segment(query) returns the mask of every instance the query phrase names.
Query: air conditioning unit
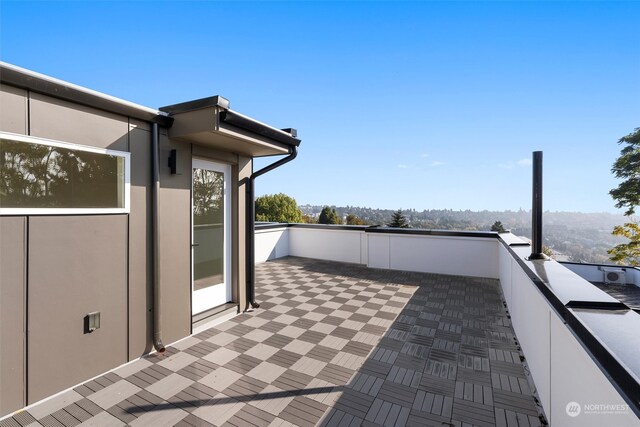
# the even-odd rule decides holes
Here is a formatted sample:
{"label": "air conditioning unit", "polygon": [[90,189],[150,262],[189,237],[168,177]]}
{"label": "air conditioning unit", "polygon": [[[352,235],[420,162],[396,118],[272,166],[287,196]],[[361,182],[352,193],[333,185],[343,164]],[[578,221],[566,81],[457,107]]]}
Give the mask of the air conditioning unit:
{"label": "air conditioning unit", "polygon": [[626,272],[624,269],[607,267],[602,268],[604,278],[603,282],[606,284],[626,284]]}

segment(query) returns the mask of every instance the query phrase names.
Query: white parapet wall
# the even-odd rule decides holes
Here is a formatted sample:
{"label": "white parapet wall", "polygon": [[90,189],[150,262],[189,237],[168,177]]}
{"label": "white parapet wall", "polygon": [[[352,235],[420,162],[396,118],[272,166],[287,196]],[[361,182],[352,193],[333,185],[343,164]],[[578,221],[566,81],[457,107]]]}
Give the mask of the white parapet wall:
{"label": "white parapet wall", "polygon": [[295,256],[350,263],[363,264],[367,264],[367,256],[366,233],[362,230],[351,230],[339,229],[291,227],[289,230],[289,243],[290,255]]}
{"label": "white parapet wall", "polygon": [[500,246],[500,280],[515,330],[550,425],[556,427],[565,427],[640,426],[640,420],[628,407],[626,402],[609,380],[584,346],[550,304],[522,267],[505,247]]}
{"label": "white parapet wall", "polygon": [[257,229],[255,233],[255,263],[262,263],[274,259],[289,256],[289,229],[286,225],[278,228]]}
{"label": "white parapet wall", "polygon": [[466,276],[490,278],[499,278],[498,251],[498,240],[494,238],[451,236],[439,236],[403,234],[368,233],[368,267],[375,268]]}
{"label": "white parapet wall", "polygon": [[256,232],[256,247],[255,258],[258,263],[286,256],[294,256],[366,265],[373,268],[467,276],[495,278],[499,277],[498,251],[499,243],[496,238],[455,236],[456,234],[436,236],[421,234],[366,233],[363,227],[355,227],[351,229],[344,227],[281,226],[262,229],[258,228]]}

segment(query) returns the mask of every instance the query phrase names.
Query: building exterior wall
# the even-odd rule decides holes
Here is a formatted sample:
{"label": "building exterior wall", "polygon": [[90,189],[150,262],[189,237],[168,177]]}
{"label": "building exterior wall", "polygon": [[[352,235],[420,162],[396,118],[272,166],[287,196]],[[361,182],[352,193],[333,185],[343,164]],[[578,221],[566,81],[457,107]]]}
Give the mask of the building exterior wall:
{"label": "building exterior wall", "polygon": [[157,243],[159,247],[159,270],[161,291],[162,337],[165,344],[178,340],[190,334],[191,326],[191,221],[191,145],[171,141],[165,133],[160,135],[160,160],[167,159],[171,149],[177,149],[178,169],[179,174],[171,175],[169,169],[165,167],[166,161],[160,166],[160,181],[158,225],[160,239]]}
{"label": "building exterior wall", "polygon": [[[28,332],[28,403],[34,402],[127,362],[127,215],[94,215],[89,216],[33,216],[29,218],[28,257]],[[101,328],[89,334],[85,329],[85,316],[92,312],[101,312]]]}
{"label": "building exterior wall", "polygon": [[0,84],[0,130],[7,132],[22,134],[27,134],[28,130],[28,113],[27,109],[28,101],[28,96],[26,90],[2,84]]}
{"label": "building exterior wall", "polygon": [[[153,319],[153,254],[151,150],[151,127],[150,123],[2,84],[0,88],[0,131],[44,138],[80,145],[130,152],[130,212],[125,214],[91,215],[0,216],[0,417],[152,351]],[[159,278],[162,297],[161,310],[162,340],[166,345],[191,334],[191,163],[194,156],[231,165],[232,207],[232,298],[245,309],[245,195],[239,181],[252,173],[252,160],[248,157],[170,139],[166,129],[161,128],[160,142],[159,243]],[[85,332],[84,316],[95,311],[101,312],[101,328],[91,333]],[[178,174],[171,174],[165,163],[172,149],[178,150]]]}
{"label": "building exterior wall", "polygon": [[[26,405],[26,265],[26,252],[27,218],[23,216],[15,217],[0,217],[0,385],[0,416],[9,412],[17,410]],[[28,94],[26,90],[0,84],[0,130],[13,133],[26,134],[28,127]]]}
{"label": "building exterior wall", "polygon": [[153,294],[152,290],[153,282],[152,212],[151,203],[151,129],[149,124],[132,120],[129,126],[129,142],[132,164],[136,166],[131,168],[131,208],[129,216],[129,233],[128,237],[129,251],[129,287],[128,291],[129,315],[129,342],[128,359],[132,360],[152,351],[151,339],[153,331]]}
{"label": "building exterior wall", "polygon": [[26,331],[25,319],[26,267],[26,217],[0,217],[0,320],[0,385],[0,415],[22,408],[26,404],[25,395],[25,363]]}

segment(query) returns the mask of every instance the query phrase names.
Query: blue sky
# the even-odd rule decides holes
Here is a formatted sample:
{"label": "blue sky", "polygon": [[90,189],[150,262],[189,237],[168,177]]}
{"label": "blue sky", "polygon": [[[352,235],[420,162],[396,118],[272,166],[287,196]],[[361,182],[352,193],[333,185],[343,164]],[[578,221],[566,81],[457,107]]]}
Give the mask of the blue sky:
{"label": "blue sky", "polygon": [[231,108],[277,127],[296,127],[303,142],[297,160],[257,180],[257,194],[285,192],[302,204],[353,205],[386,208],[501,210],[531,207],[531,152],[544,151],[544,208],[550,210],[615,211],[608,191],[618,184],[609,171],[620,150],[616,140],[640,126],[640,2],[382,2],[211,2],[119,2],[0,1],[0,56],[1,60],[153,108],[218,94],[231,100]]}

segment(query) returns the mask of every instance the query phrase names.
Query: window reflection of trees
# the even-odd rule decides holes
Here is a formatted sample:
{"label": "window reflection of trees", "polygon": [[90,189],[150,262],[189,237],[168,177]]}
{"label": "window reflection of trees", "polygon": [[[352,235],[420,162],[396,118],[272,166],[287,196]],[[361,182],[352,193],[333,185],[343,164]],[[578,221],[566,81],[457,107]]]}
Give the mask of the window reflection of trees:
{"label": "window reflection of trees", "polygon": [[224,202],[223,193],[224,177],[223,173],[203,169],[193,168],[193,199],[194,221],[194,225],[209,225],[220,224],[223,222]]}
{"label": "window reflection of trees", "polygon": [[124,175],[124,158],[118,156],[4,139],[0,139],[0,206],[7,208],[119,208],[124,207],[123,193]]}

